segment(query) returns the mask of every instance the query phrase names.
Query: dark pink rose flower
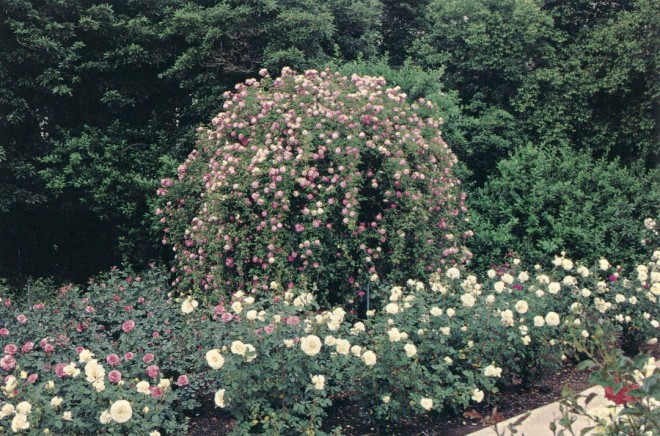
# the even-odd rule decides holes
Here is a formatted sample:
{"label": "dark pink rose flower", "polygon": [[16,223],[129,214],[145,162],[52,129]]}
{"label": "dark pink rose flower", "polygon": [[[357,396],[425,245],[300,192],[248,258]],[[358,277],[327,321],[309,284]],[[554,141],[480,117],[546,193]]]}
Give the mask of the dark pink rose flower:
{"label": "dark pink rose flower", "polygon": [[35,383],[38,379],[38,374],[34,373],[33,373],[29,375],[27,380],[29,384],[30,383]]}
{"label": "dark pink rose flower", "polygon": [[159,398],[163,396],[164,390],[157,386],[152,386],[148,389],[150,390],[150,394],[152,398]]}
{"label": "dark pink rose flower", "polygon": [[34,343],[30,341],[27,341],[21,348],[21,352],[24,353],[31,352],[34,347]]}
{"label": "dark pink rose flower", "polygon": [[130,352],[126,352],[128,353],[125,353],[124,358],[127,361],[129,361],[133,359],[134,357],[134,353]]}
{"label": "dark pink rose flower", "polygon": [[7,328],[0,328],[0,336],[5,336],[5,337],[9,335],[9,332]]}
{"label": "dark pink rose flower", "polygon": [[4,357],[0,359],[0,368],[4,369],[6,371],[10,371],[16,366],[16,362],[13,356],[11,355],[5,355]]}
{"label": "dark pink rose flower", "polygon": [[147,364],[151,363],[154,359],[155,357],[152,353],[148,353],[144,355],[143,360],[144,363]]}
{"label": "dark pink rose flower", "polygon": [[18,348],[15,344],[11,343],[9,344],[7,344],[4,348],[4,353],[6,354],[13,355],[17,353],[18,349]]}

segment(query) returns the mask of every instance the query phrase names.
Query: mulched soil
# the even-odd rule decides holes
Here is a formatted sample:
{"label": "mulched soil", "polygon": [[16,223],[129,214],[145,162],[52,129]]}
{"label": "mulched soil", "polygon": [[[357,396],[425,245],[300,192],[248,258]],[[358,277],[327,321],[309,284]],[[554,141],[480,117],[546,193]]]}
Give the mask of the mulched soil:
{"label": "mulched soil", "polygon": [[[567,386],[577,393],[589,387],[588,373],[576,370],[572,364],[566,364],[558,373],[550,375],[534,386],[528,389],[515,386],[501,393],[498,403],[498,410],[504,420],[561,399],[562,387]],[[477,420],[469,419],[463,416],[450,416],[438,413],[417,416],[412,420],[403,422],[393,435],[426,435],[463,436],[485,427]],[[340,426],[342,434],[349,436],[361,436],[378,435],[358,405],[346,399],[337,399],[324,422],[326,432]],[[197,412],[197,416],[191,418],[188,436],[195,436],[228,435],[233,425],[231,416],[215,407],[211,398],[203,408]],[[473,409],[484,415],[490,415],[491,408],[482,407]]]}

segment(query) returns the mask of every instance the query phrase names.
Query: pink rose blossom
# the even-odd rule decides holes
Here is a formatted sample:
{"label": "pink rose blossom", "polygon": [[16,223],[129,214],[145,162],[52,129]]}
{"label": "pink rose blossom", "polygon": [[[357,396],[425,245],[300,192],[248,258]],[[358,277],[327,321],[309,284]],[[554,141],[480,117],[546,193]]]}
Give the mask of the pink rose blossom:
{"label": "pink rose blossom", "polygon": [[27,353],[31,351],[34,347],[34,343],[30,341],[27,341],[21,348],[21,353]]}
{"label": "pink rose blossom", "polygon": [[147,376],[153,379],[157,378],[159,373],[159,367],[155,365],[151,365],[147,367],[146,372]]}
{"label": "pink rose blossom", "polygon": [[4,348],[4,353],[6,354],[13,355],[17,353],[18,349],[18,348],[15,344],[11,343],[9,344],[7,344]]}
{"label": "pink rose blossom", "polygon": [[5,337],[9,335],[9,332],[7,328],[0,328],[0,336],[5,336]]}
{"label": "pink rose blossom", "polygon": [[11,370],[16,366],[16,362],[13,356],[11,355],[5,355],[4,357],[0,359],[0,367],[6,371],[10,371]]}
{"label": "pink rose blossom", "polygon": [[79,355],[85,348],[81,346],[78,346],[76,347],[76,351]]}
{"label": "pink rose blossom", "polygon": [[119,364],[120,363],[120,359],[118,355],[116,354],[111,354],[106,357],[106,359],[107,363],[112,366],[115,366]]}
{"label": "pink rose blossom", "polygon": [[152,353],[148,353],[144,355],[143,360],[144,363],[147,364],[151,363],[154,359],[155,357]]}
{"label": "pink rose blossom", "polygon": [[150,390],[150,394],[152,398],[158,398],[162,397],[164,393],[163,389],[157,386],[152,386],[148,389]]}
{"label": "pink rose blossom", "polygon": [[233,315],[232,314],[228,312],[224,312],[221,316],[223,322],[227,323],[231,321],[233,319]]}
{"label": "pink rose blossom", "polygon": [[38,374],[34,373],[33,373],[29,375],[27,380],[29,384],[30,383],[35,383],[38,379]]}
{"label": "pink rose blossom", "polygon": [[5,299],[4,303],[6,307],[11,307],[12,305],[12,303],[10,299]]}
{"label": "pink rose blossom", "polygon": [[189,380],[187,375],[180,375],[177,380],[177,385],[181,387],[187,386],[189,384]]}
{"label": "pink rose blossom", "polygon": [[86,313],[90,314],[94,312],[94,308],[91,306],[87,306],[85,309]]}
{"label": "pink rose blossom", "polygon": [[19,323],[22,324],[26,323],[27,319],[25,315],[23,314],[21,314],[16,317],[18,318],[16,318]]}
{"label": "pink rose blossom", "polygon": [[54,346],[52,344],[48,343],[43,347],[43,350],[48,353],[54,351]]}
{"label": "pink rose blossom", "polygon": [[117,383],[121,380],[122,376],[121,372],[120,372],[116,370],[111,370],[108,375],[108,379],[113,383]]}
{"label": "pink rose blossom", "polygon": [[124,358],[127,361],[129,361],[133,359],[134,357],[134,353],[130,352],[126,352],[128,353],[125,353]]}
{"label": "pink rose blossom", "polygon": [[55,366],[54,370],[58,378],[63,378],[67,376],[66,372],[65,374],[64,371],[64,367],[68,366],[67,365],[66,363],[59,363]]}
{"label": "pink rose blossom", "polygon": [[125,321],[122,325],[122,330],[126,333],[128,333],[132,331],[135,327],[135,322],[132,320],[127,320],[129,321]]}

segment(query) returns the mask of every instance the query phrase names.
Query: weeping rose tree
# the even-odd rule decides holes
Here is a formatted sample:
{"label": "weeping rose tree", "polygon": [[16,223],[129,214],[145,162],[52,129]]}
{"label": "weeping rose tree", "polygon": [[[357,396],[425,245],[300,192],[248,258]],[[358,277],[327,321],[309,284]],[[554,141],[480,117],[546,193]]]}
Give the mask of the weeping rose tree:
{"label": "weeping rose tree", "polygon": [[423,100],[410,104],[399,88],[387,88],[383,78],[353,76],[349,78],[338,73],[309,71],[299,75],[286,67],[279,78],[273,79],[262,69],[261,80],[251,79],[235,86],[235,92],[226,92],[223,110],[212,120],[213,128],[200,128],[198,146],[178,168],[177,178],[163,180],[159,193],[164,202],[157,211],[165,228],[163,243],[171,245],[176,253],[177,283],[181,290],[210,294],[227,294],[240,290],[255,293],[282,287],[313,291],[320,301],[341,302],[362,295],[368,286],[373,291],[375,283],[400,283],[412,277],[423,279],[446,265],[462,263],[471,256],[462,244],[473,233],[465,228],[465,194],[459,190],[460,181],[451,173],[457,159],[440,135],[442,120],[425,116],[433,111],[432,103]]}

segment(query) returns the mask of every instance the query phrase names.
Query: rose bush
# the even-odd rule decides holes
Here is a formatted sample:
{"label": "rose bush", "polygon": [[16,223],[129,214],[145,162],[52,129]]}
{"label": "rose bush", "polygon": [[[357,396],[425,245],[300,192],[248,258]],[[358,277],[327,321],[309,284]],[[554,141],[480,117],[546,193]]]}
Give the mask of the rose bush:
{"label": "rose bush", "polygon": [[[638,331],[638,345],[657,342],[660,251],[656,251],[649,261],[628,272],[603,259],[589,268],[562,255],[554,259],[552,268],[530,267],[512,257],[480,278],[463,267],[453,266],[431,275],[428,281],[408,280],[397,287],[375,280],[370,282],[376,299],[363,320],[350,308],[321,306],[311,291],[271,281],[268,292],[255,295],[242,291],[217,301],[198,301],[194,296],[172,297],[167,275],[155,268],[140,275],[117,271],[93,281],[85,291],[71,286],[61,287],[50,300],[26,306],[4,298],[0,310],[0,426],[17,432],[48,429],[55,433],[179,433],[186,430],[186,414],[208,398],[236,418],[234,433],[329,432],[324,421],[328,408],[339,395],[353,399],[376,426],[387,433],[411,415],[462,410],[481,402],[496,403],[498,391],[510,384],[529,384],[558,365],[563,356],[579,356],[607,334],[623,335],[627,331]],[[633,396],[632,381],[611,384],[613,398]]]}
{"label": "rose bush", "polygon": [[201,128],[198,146],[179,167],[176,179],[162,179],[163,207],[157,210],[167,234],[162,242],[171,244],[176,253],[179,288],[185,292],[226,295],[236,289],[251,293],[267,291],[271,281],[310,290],[323,302],[342,303],[364,290],[373,275],[391,284],[415,277],[423,280],[446,264],[459,264],[471,256],[463,242],[472,233],[464,228],[465,194],[459,190],[460,180],[451,174],[456,158],[440,136],[441,119],[425,118],[433,104],[422,99],[411,105],[399,88],[386,88],[384,79],[311,70],[299,75],[285,67],[280,78],[272,80],[264,70],[262,80],[249,79],[225,95],[224,110],[213,119],[213,128]]}

